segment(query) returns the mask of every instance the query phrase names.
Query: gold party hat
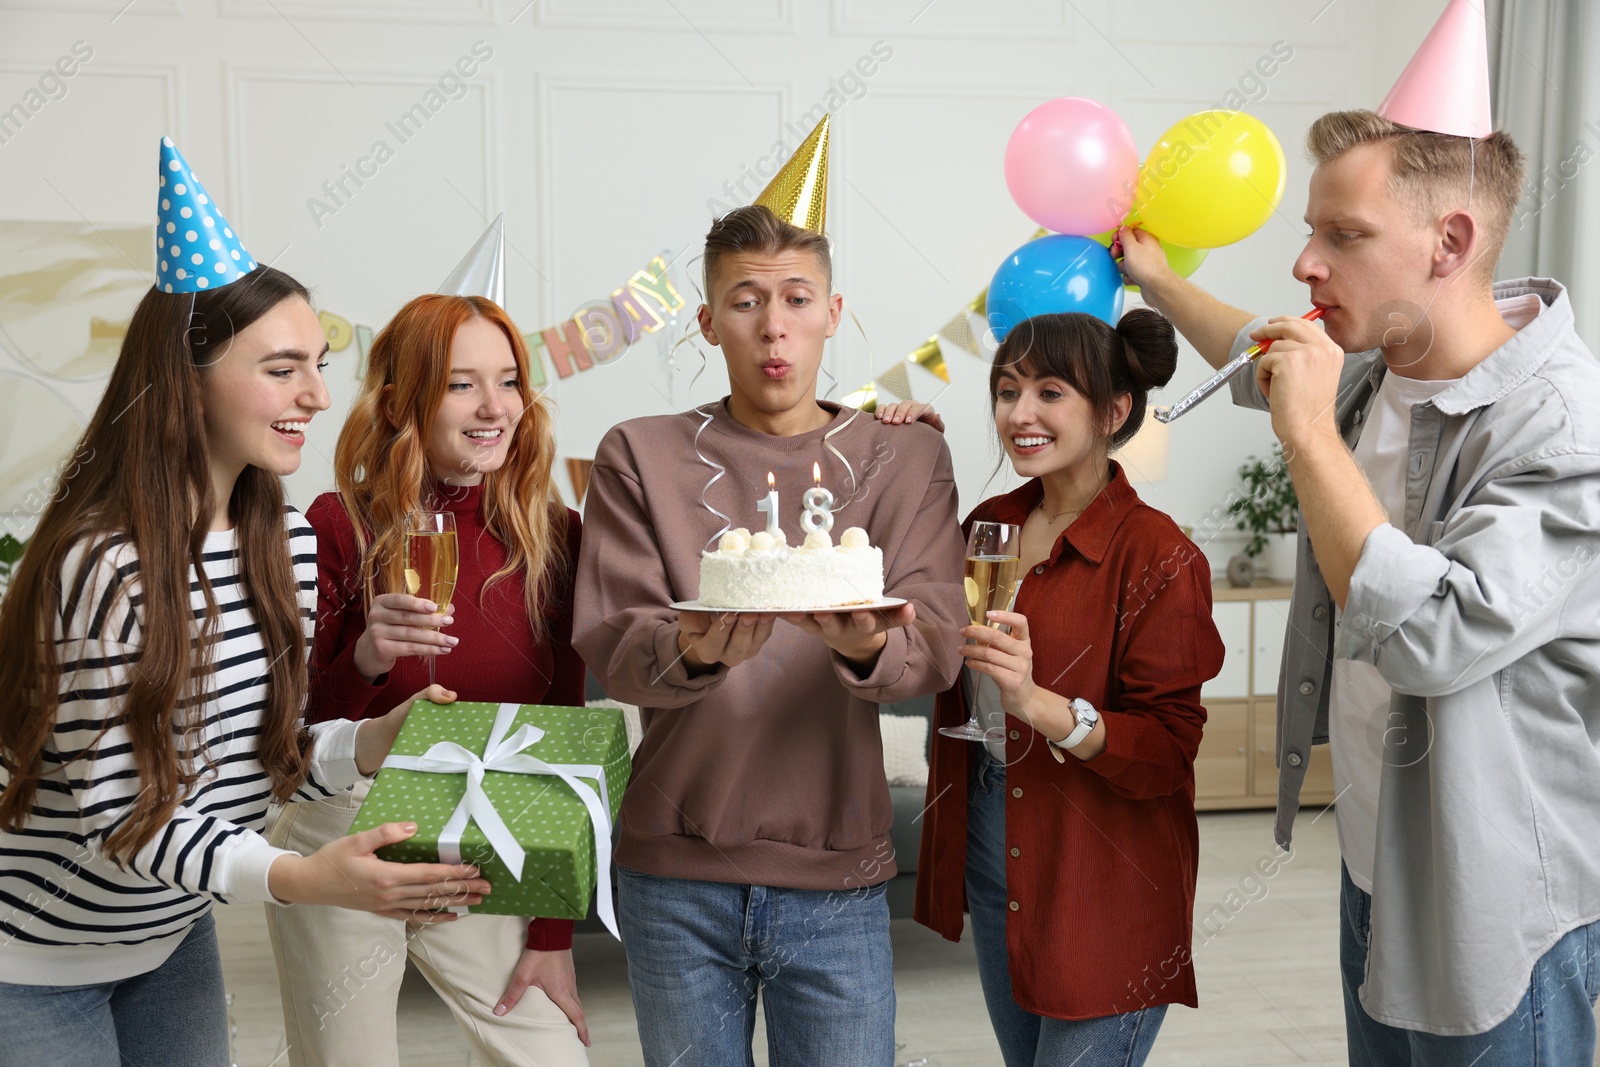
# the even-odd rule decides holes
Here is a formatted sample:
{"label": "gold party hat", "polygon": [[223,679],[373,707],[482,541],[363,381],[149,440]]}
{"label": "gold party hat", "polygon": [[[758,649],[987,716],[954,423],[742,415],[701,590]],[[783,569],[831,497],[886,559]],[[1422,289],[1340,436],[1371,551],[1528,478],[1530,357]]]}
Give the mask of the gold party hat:
{"label": "gold party hat", "polygon": [[830,115],[826,114],[767,186],[756,198],[755,203],[765,205],[780,218],[796,226],[819,233],[825,233],[826,217]]}

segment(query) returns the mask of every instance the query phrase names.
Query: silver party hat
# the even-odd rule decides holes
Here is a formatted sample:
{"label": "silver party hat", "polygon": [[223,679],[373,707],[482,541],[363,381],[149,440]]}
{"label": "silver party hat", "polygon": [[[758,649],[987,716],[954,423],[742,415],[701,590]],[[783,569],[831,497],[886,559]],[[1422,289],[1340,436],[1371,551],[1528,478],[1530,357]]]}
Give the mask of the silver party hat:
{"label": "silver party hat", "polygon": [[504,213],[498,215],[464,258],[437,290],[441,294],[484,297],[505,308],[504,291]]}

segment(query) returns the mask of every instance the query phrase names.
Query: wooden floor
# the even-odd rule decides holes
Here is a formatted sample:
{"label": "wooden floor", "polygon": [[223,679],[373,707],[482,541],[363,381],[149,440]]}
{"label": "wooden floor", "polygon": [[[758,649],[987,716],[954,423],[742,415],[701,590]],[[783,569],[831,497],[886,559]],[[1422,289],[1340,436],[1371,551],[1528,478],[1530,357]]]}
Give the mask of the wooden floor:
{"label": "wooden floor", "polygon": [[[1196,918],[1210,914],[1215,935],[1196,937],[1194,955],[1202,1007],[1170,1009],[1149,1064],[1191,1067],[1345,1063],[1342,1003],[1337,971],[1338,852],[1333,816],[1308,812],[1297,827],[1295,854],[1268,880],[1252,874],[1257,861],[1272,855],[1271,812],[1203,814]],[[1000,1067],[1001,1060],[984,1010],[969,939],[954,946],[907,919],[894,921],[893,930],[901,1063],[939,1067]],[[235,1062],[241,1067],[262,1067],[287,1063],[275,972],[260,907],[217,908],[227,987],[234,998]],[[591,1025],[593,1067],[641,1064],[622,948],[608,937],[581,934],[574,949],[582,999]],[[402,1062],[410,1067],[466,1067],[474,1062],[444,1007],[424,982],[409,974],[400,1011]],[[762,1023],[758,1021],[756,1063],[766,1065]]]}

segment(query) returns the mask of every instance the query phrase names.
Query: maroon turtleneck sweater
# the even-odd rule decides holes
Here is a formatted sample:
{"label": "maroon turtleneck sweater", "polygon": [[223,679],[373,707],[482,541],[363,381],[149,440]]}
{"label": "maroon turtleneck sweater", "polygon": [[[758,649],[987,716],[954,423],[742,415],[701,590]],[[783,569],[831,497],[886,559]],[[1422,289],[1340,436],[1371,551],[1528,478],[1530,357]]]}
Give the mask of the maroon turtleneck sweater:
{"label": "maroon turtleneck sweater", "polygon": [[[485,529],[481,507],[482,486],[455,487],[440,507],[455,514],[460,555],[458,583],[452,599],[454,623],[446,630],[461,642],[436,661],[436,679],[464,700],[578,706],[583,704],[585,667],[570,642],[573,605],[572,583],[568,580],[546,612],[547,638],[536,640],[525,606],[523,576],[515,573],[484,592],[484,582],[506,563],[506,548]],[[336,718],[361,719],[382,715],[428,686],[426,662],[420,657],[401,657],[390,672],[368,682],[353,662],[356,643],[365,628],[365,610],[359,578],[359,557],[351,522],[336,492],[319,495],[306,514],[317,534],[318,604],[307,719],[313,723]],[[567,920],[535,919],[530,924],[527,948],[549,951],[571,948],[573,923]],[[580,547],[579,514],[567,509],[566,549],[570,567],[576,565]]]}

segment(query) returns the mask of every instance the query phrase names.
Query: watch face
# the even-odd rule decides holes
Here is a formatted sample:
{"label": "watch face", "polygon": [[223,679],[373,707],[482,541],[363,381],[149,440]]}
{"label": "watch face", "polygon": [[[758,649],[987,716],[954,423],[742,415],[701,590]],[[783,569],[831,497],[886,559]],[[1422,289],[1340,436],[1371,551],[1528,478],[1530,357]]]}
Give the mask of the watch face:
{"label": "watch face", "polygon": [[1074,710],[1079,722],[1093,727],[1099,721],[1099,712],[1085,700],[1079,698],[1074,705]]}

